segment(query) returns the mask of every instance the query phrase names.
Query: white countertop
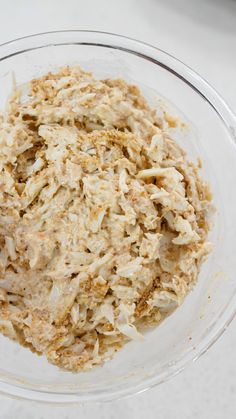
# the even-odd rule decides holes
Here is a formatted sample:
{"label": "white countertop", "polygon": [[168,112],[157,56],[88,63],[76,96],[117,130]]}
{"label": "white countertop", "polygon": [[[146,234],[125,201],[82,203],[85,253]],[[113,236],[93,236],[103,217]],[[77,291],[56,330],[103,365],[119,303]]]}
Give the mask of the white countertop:
{"label": "white countertop", "polygon": [[[18,37],[38,32],[66,29],[90,29],[114,32],[143,40],[159,47],[174,55],[195,69],[217,89],[236,113],[236,0],[82,0],[41,0],[37,2],[30,0],[0,0],[0,43]],[[94,406],[86,406],[58,407],[8,399],[0,395],[0,419],[70,419],[83,417],[101,419],[131,418],[190,419],[234,419],[236,415],[236,337],[234,320],[223,336],[203,357],[169,382],[142,394],[120,401]]]}

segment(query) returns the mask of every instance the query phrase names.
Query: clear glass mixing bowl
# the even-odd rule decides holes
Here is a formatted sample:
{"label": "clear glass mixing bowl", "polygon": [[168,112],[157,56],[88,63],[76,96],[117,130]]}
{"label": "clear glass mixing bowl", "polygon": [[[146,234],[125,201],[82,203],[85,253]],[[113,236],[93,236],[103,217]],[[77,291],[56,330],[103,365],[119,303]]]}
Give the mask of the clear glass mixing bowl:
{"label": "clear glass mixing bowl", "polygon": [[193,159],[201,156],[203,163],[203,175],[208,179],[214,194],[214,202],[217,209],[214,227],[210,236],[215,248],[201,271],[198,284],[182,306],[178,309],[157,328],[147,333],[144,342],[130,342],[110,362],[89,372],[78,374],[64,372],[53,366],[48,364],[45,358],[36,355],[1,336],[0,341],[0,391],[17,397],[61,403],[108,400],[141,391],[164,381],[181,370],[190,362],[196,359],[210,347],[227,327],[235,312],[236,302],[236,259],[235,255],[236,241],[236,159],[235,134],[236,122],[235,117],[220,96],[197,74],[181,62],[161,50],[140,42],[111,34],[86,31],[64,31],[36,35],[16,40],[0,46],[0,105],[2,109],[12,88],[13,74],[17,84],[23,84],[34,77],[63,65],[79,64],[84,68],[93,72],[98,77],[121,77],[140,86],[144,94],[153,106],[162,98],[169,103],[169,107],[188,123],[186,134],[179,141]]}

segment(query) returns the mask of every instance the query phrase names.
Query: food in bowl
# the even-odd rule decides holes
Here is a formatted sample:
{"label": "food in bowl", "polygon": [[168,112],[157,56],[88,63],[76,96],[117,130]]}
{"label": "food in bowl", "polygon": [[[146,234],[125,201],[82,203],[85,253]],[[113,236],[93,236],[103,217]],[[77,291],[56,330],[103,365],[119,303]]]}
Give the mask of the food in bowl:
{"label": "food in bowl", "polygon": [[171,135],[169,128],[174,122],[173,118],[149,106],[136,86],[127,84],[124,80],[96,80],[93,75],[76,66],[64,68],[31,81],[26,95],[25,88],[15,89],[0,120],[1,203],[0,208],[1,247],[0,260],[0,329],[3,334],[38,353],[46,355],[48,361],[64,369],[76,372],[89,369],[107,360],[130,339],[141,339],[146,328],[156,325],[181,304],[196,282],[201,264],[210,251],[211,245],[207,239],[212,198],[208,186],[199,176],[200,162],[196,165],[189,161],[184,151]]}

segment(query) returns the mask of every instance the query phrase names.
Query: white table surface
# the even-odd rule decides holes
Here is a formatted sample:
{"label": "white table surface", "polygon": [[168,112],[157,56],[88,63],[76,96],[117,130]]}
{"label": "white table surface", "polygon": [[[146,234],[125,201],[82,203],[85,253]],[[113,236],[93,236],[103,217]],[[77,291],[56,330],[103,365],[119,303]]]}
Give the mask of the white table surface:
{"label": "white table surface", "polygon": [[[0,43],[18,37],[38,32],[66,29],[92,29],[115,32],[143,40],[159,47],[174,55],[195,69],[217,89],[236,113],[236,0],[42,0],[38,1],[26,0],[0,0]],[[169,382],[142,394],[120,401],[93,406],[62,406],[58,407],[9,399],[0,395],[0,419],[69,419],[73,418],[100,419],[104,418],[115,419],[141,418],[180,419],[236,419],[236,337],[234,320],[223,336],[203,357]]]}

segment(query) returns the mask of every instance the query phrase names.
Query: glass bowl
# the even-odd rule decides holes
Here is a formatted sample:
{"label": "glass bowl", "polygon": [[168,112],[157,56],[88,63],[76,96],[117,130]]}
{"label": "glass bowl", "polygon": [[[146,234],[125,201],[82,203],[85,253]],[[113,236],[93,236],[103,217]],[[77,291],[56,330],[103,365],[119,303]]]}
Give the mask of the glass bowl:
{"label": "glass bowl", "polygon": [[120,77],[139,85],[144,95],[153,106],[160,106],[160,100],[173,113],[177,114],[186,122],[187,128],[179,139],[180,144],[187,150],[190,158],[194,160],[201,155],[203,163],[203,175],[209,182],[214,195],[214,203],[217,209],[211,234],[214,248],[209,258],[202,268],[197,285],[186,299],[183,305],[157,327],[147,333],[143,342],[129,342],[112,360],[90,372],[75,374],[61,371],[56,367],[48,364],[44,357],[39,357],[4,337],[0,336],[0,391],[16,397],[60,403],[110,400],[145,390],[166,380],[183,369],[186,365],[195,360],[211,346],[227,327],[235,314],[236,300],[236,282],[235,278],[236,264],[235,250],[236,246],[236,159],[235,134],[236,122],[235,117],[223,100],[201,77],[184,64],[168,54],[149,45],[124,37],[106,33],[87,31],[63,31],[35,35],[16,40],[0,46],[0,108],[4,107],[7,98],[12,89],[12,79],[16,80],[17,84],[24,84],[34,77],[63,65],[80,64],[84,69],[91,70],[98,78]]}

